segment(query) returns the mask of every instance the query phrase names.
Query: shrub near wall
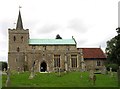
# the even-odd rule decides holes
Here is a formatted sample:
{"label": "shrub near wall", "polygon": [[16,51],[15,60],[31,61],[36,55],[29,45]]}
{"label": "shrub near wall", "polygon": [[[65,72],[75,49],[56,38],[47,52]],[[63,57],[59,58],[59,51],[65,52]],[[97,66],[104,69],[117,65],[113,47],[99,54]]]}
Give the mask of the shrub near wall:
{"label": "shrub near wall", "polygon": [[118,68],[119,68],[117,64],[109,64],[106,66],[108,71],[110,71],[110,66],[112,69],[112,71],[117,72]]}
{"label": "shrub near wall", "polygon": [[2,70],[3,72],[4,68],[7,69],[7,62],[0,62],[0,70]]}

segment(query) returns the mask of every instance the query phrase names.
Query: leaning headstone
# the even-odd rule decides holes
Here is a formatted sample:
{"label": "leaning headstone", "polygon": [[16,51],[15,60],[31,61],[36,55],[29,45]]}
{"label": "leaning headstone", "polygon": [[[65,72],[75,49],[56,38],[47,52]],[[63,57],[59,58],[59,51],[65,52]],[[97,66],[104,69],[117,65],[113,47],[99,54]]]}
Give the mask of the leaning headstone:
{"label": "leaning headstone", "polygon": [[90,70],[89,79],[89,81],[92,81],[92,84],[95,85],[96,77],[96,75],[95,75],[93,70]]}
{"label": "leaning headstone", "polygon": [[10,82],[11,84],[10,77],[10,69],[9,67],[7,71],[7,76],[6,85],[4,86],[9,87],[10,87]]}
{"label": "leaning headstone", "polygon": [[119,68],[117,72],[118,76],[118,85],[120,88],[120,65]]}
{"label": "leaning headstone", "polygon": [[33,79],[35,75],[34,72],[35,61],[34,59],[31,70],[31,75],[30,73],[29,79]]}
{"label": "leaning headstone", "polygon": [[31,69],[31,73],[29,77],[29,79],[33,79],[34,77],[34,68],[32,67]]}

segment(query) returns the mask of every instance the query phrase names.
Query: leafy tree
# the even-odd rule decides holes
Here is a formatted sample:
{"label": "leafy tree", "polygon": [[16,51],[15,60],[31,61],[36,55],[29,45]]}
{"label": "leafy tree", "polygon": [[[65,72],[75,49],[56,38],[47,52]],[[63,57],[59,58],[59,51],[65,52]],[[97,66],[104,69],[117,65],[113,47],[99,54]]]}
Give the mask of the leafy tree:
{"label": "leafy tree", "polygon": [[7,63],[5,62],[0,62],[0,70],[2,70],[3,71],[5,67],[7,70]]}
{"label": "leafy tree", "polygon": [[0,70],[2,70],[2,62],[0,62]]}
{"label": "leafy tree", "polygon": [[62,38],[58,33],[56,36],[56,39],[62,39]]}
{"label": "leafy tree", "polygon": [[118,35],[115,37],[117,41],[116,42],[115,52],[116,56],[116,61],[120,67],[120,27],[119,27],[115,30],[117,30]]}
{"label": "leafy tree", "polygon": [[115,37],[110,40],[108,41],[107,42],[106,52],[107,56],[108,62],[113,62],[113,58],[114,60],[116,58],[115,54],[114,50],[115,52],[116,41],[117,41]]}
{"label": "leafy tree", "polygon": [[108,62],[110,63],[114,63],[119,65],[120,67],[120,28],[115,29],[117,30],[118,35],[113,38],[109,41],[107,41],[107,46],[106,50]]}

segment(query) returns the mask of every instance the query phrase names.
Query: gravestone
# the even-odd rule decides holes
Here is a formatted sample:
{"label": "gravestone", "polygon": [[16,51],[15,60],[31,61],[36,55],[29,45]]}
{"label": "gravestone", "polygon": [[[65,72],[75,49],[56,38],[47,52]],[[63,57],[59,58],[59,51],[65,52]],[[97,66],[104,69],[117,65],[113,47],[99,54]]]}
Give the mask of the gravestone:
{"label": "gravestone", "polygon": [[61,68],[59,66],[57,69],[57,76],[61,77]]}
{"label": "gravestone", "polygon": [[90,70],[89,79],[89,81],[92,81],[92,84],[95,85],[96,77],[96,75],[95,75],[93,70]]}
{"label": "gravestone", "polygon": [[92,70],[90,70],[89,76],[93,76],[94,75],[94,71]]}
{"label": "gravestone", "polygon": [[9,67],[7,71],[7,76],[6,85],[4,86],[9,87],[10,87],[10,82],[11,84],[10,77],[10,69]]}
{"label": "gravestone", "polygon": [[33,79],[35,75],[34,72],[35,61],[34,59],[31,70],[31,75],[30,73],[29,79]]}
{"label": "gravestone", "polygon": [[80,77],[82,80],[83,77],[81,73]]}
{"label": "gravestone", "polygon": [[3,72],[5,73],[6,72],[6,68],[4,68]]}
{"label": "gravestone", "polygon": [[18,66],[18,75],[20,72],[20,68]]}
{"label": "gravestone", "polygon": [[110,66],[110,72],[112,72],[112,68]]}
{"label": "gravestone", "polygon": [[120,88],[120,65],[119,68],[117,72],[118,76],[118,85]]}
{"label": "gravestone", "polygon": [[31,68],[31,73],[29,77],[29,79],[33,79],[34,77],[34,67]]}
{"label": "gravestone", "polygon": [[113,77],[113,74],[111,66],[110,69],[110,77]]}
{"label": "gravestone", "polygon": [[5,67],[2,73],[3,75],[7,75],[7,73],[5,72],[7,72]]}
{"label": "gravestone", "polygon": [[60,77],[60,68],[58,68],[58,71]]}
{"label": "gravestone", "polygon": [[102,74],[107,74],[107,70],[105,66],[104,66],[102,70]]}

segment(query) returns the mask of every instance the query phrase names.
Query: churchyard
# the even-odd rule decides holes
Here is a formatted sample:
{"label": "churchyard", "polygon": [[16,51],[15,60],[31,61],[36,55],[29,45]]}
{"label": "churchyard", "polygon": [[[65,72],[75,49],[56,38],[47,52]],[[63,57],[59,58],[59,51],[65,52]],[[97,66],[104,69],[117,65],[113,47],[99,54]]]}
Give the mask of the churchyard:
{"label": "churchyard", "polygon": [[[33,79],[29,79],[29,77],[31,73],[29,72],[23,72],[19,73],[14,71],[10,75],[10,87],[118,87],[118,83],[117,74],[116,72],[113,72],[112,77],[111,74],[95,74],[96,78],[95,84],[92,83],[92,81],[89,81],[89,72],[73,72],[65,73],[61,72],[59,76],[59,72],[57,73],[38,73],[40,72],[35,73],[35,75]],[[2,86],[5,87],[6,85],[7,76],[8,75],[4,74],[2,76]]]}

